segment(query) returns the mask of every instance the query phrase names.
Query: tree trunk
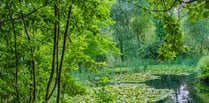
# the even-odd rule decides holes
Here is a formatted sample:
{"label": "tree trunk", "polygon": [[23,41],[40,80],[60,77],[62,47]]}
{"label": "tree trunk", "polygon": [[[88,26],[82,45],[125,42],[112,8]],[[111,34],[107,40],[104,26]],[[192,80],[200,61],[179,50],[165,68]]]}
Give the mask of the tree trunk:
{"label": "tree trunk", "polygon": [[[58,63],[57,65],[55,63],[57,59],[58,61],[58,32],[59,32],[58,28],[57,24],[58,26],[58,22],[55,22],[54,27],[54,45],[53,49],[52,62],[52,67],[50,76],[47,86],[45,98],[45,103],[47,103],[51,96],[49,96],[49,93],[51,85],[55,70],[55,66],[57,66],[57,69],[58,67]],[[55,12],[54,13],[56,17],[57,15],[57,8],[58,10],[56,3],[55,2],[54,8]],[[57,82],[56,84],[55,82],[55,88],[56,86]],[[53,90],[52,93],[50,94],[53,94]]]}
{"label": "tree trunk", "polygon": [[122,53],[121,56],[121,60],[123,63],[124,59],[124,55],[123,52],[124,54],[123,47],[123,43],[121,39],[119,39],[119,44],[120,42],[119,46],[120,44],[120,52]]}
{"label": "tree trunk", "polygon": [[14,35],[14,40],[15,44],[14,42],[15,56],[15,69],[16,67],[15,76],[15,86],[16,94],[17,102],[20,103],[20,100],[18,86],[18,71],[19,73],[18,63],[19,61],[18,60],[17,45],[17,35],[14,23],[12,16],[11,9],[7,1],[7,5],[9,9],[9,11],[10,21],[12,25],[10,26],[12,26],[12,30]]}
{"label": "tree trunk", "polygon": [[[34,50],[32,46],[28,47],[30,48],[30,55],[32,59],[31,61],[32,75],[33,84],[32,93],[33,94],[32,98],[29,99],[31,99],[30,102],[32,102],[30,103],[35,102],[36,98],[36,70],[35,63],[34,54]],[[28,29],[24,18],[23,15],[22,10],[21,12],[21,17],[23,24],[24,30],[25,32],[29,43],[32,44],[32,43]]]}
{"label": "tree trunk", "polygon": [[61,81],[62,67],[64,60],[65,50],[67,42],[67,36],[69,27],[70,17],[71,17],[72,5],[69,7],[67,21],[65,30],[64,35],[64,40],[62,49],[62,53],[60,63],[58,75],[58,82],[57,80],[58,84],[57,99],[57,103],[61,102],[60,101],[61,87]]}

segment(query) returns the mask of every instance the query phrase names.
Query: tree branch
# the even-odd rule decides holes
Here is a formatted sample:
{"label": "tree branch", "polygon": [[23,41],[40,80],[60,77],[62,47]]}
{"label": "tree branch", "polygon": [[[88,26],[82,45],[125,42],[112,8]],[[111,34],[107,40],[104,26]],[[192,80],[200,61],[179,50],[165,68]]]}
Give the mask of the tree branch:
{"label": "tree branch", "polygon": [[185,1],[179,0],[179,2],[189,3],[193,3],[194,2],[199,0],[195,0]]}
{"label": "tree branch", "polygon": [[172,9],[176,3],[176,2],[180,0],[175,0],[169,8],[162,10],[153,9],[149,9],[145,7],[139,5],[131,2],[129,1],[125,1],[128,3],[133,5],[146,11],[155,12],[166,12]]}
{"label": "tree branch", "polygon": [[[48,5],[53,1],[51,0],[49,0],[44,3],[44,4],[39,7],[34,9],[34,10],[27,14],[23,15],[23,18],[26,18],[32,15],[37,12],[39,12],[37,11],[44,7]],[[11,21],[11,19],[8,19],[4,20],[0,20],[0,25],[4,24]],[[21,20],[22,18],[22,16],[18,16],[20,17],[12,18],[13,21]]]}

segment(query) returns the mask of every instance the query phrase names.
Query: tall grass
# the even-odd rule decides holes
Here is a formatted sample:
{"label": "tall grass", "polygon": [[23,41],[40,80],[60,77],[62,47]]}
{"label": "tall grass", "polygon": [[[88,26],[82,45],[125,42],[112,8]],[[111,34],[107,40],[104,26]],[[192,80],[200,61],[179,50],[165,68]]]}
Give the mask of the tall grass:
{"label": "tall grass", "polygon": [[75,71],[71,72],[72,76],[76,78],[85,85],[92,85],[92,82],[101,79],[102,76],[103,78],[105,74],[108,78],[108,75],[120,74],[127,73],[143,72],[149,70],[171,70],[180,71],[193,72],[197,72],[196,66],[199,59],[199,57],[195,57],[187,58],[179,57],[174,60],[169,60],[164,62],[160,62],[154,59],[141,59],[127,60],[114,65],[113,67],[108,67],[95,71],[90,71],[86,70],[79,72],[80,71]]}
{"label": "tall grass", "polygon": [[91,82],[95,80],[98,75],[99,74],[95,71],[88,71],[84,70],[86,71],[81,71],[81,72],[77,70],[78,71],[72,71],[71,74],[72,76],[82,83],[82,84],[88,86],[93,84]]}
{"label": "tall grass", "polygon": [[174,60],[161,61],[161,62],[155,59],[137,59],[127,60],[123,62],[121,62],[115,65],[114,67],[106,69],[106,71],[113,72],[125,72],[123,71],[130,72],[138,72],[148,70],[156,70],[156,69],[160,70],[164,69],[163,70],[169,69],[183,71],[195,72],[197,71],[196,66],[198,61],[200,57],[198,56],[194,56],[192,57],[178,57]]}

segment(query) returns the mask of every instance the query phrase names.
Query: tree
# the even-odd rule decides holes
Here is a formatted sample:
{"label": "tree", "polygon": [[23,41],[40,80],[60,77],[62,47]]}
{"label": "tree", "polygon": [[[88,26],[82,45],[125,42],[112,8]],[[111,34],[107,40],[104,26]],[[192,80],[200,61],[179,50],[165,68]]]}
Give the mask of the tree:
{"label": "tree", "polygon": [[[17,1],[8,1],[4,0],[0,2],[0,10],[2,11],[0,15],[1,20],[0,23],[0,29],[1,43],[0,48],[1,52],[0,61],[0,67],[1,85],[0,90],[2,99],[0,99],[1,102],[14,102],[17,100],[20,102],[49,102],[47,101],[55,102],[55,98],[49,99],[53,96],[57,97],[56,101],[59,103],[61,97],[62,87],[66,85],[62,84],[69,76],[63,76],[65,75],[69,75],[69,72],[78,68],[78,63],[88,64],[87,68],[96,68],[100,63],[96,61],[96,56],[101,55],[107,55],[111,51],[117,55],[118,51],[114,42],[109,34],[102,34],[100,28],[102,26],[107,26],[113,23],[110,17],[110,8],[114,1],[82,0],[72,0],[68,1],[54,0],[55,1],[49,0],[45,1],[41,0]],[[93,55],[89,55],[93,52],[92,48],[96,50]],[[56,89],[58,94],[54,94]]]}
{"label": "tree", "polygon": [[113,34],[114,38],[118,45],[117,45],[120,50],[122,54],[120,58],[121,61],[124,61],[128,59],[139,58],[143,58],[144,53],[142,52],[147,46],[148,45],[152,44],[155,38],[152,38],[152,37],[154,33],[154,26],[152,26],[152,23],[151,18],[149,18],[147,14],[142,12],[142,10],[136,7],[128,1],[120,0],[119,0],[112,6],[111,16],[116,23],[113,26],[112,30],[114,31]]}
{"label": "tree", "polygon": [[[202,19],[197,21],[198,22],[193,23],[187,22],[185,24],[185,28],[188,28],[186,32],[187,34],[185,40],[187,45],[188,45],[192,48],[193,52],[200,53],[202,55],[207,54],[208,52],[208,36],[209,30],[208,32],[209,23],[207,17],[206,19]],[[191,42],[188,42],[189,41]]]}
{"label": "tree", "polygon": [[158,58],[161,60],[174,59],[180,52],[184,52],[188,49],[186,48],[183,42],[183,35],[181,29],[181,25],[180,21],[174,16],[177,14],[179,15],[181,12],[185,12],[188,14],[188,18],[190,21],[191,22],[195,22],[199,19],[207,17],[209,12],[208,11],[208,5],[205,5],[209,3],[209,1],[207,0],[191,0],[187,1],[183,0],[184,1],[178,0],[167,0],[169,1],[161,0],[157,0],[159,1],[154,0],[150,0],[146,1],[149,3],[146,5],[140,5],[139,2],[140,0],[128,1],[130,0],[122,0],[132,4],[139,8],[140,8],[145,12],[149,13],[152,16],[161,20],[162,20],[164,27],[166,35],[163,43],[158,50]]}

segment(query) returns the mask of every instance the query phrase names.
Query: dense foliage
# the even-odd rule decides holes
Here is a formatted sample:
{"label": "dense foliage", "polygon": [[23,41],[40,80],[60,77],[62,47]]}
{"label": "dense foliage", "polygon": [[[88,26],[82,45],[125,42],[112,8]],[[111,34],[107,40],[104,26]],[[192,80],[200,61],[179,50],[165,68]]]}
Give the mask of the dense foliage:
{"label": "dense foliage", "polygon": [[198,63],[198,67],[200,70],[200,80],[201,78],[204,82],[208,82],[209,78],[209,57],[207,56],[205,56],[201,58]]}
{"label": "dense foliage", "polygon": [[[101,32],[100,28],[104,27],[113,23],[110,17],[110,8],[113,1],[108,1],[88,0],[84,2],[82,1],[61,1],[57,0],[53,1],[49,0],[47,1],[35,0],[27,1],[23,0],[17,1],[7,1],[5,0],[0,2],[1,16],[1,29],[0,27],[1,35],[1,44],[0,48],[1,52],[0,62],[1,82],[1,102],[33,102],[37,101],[41,102],[44,101],[46,102],[57,93],[57,102],[60,102],[60,92],[70,95],[74,95],[82,93],[83,89],[78,86],[70,76],[68,76],[70,71],[80,68],[83,66],[90,69],[103,65],[105,60],[96,60],[101,56],[106,57],[108,53],[117,54],[119,53],[112,38],[109,34],[105,34]],[[72,88],[75,92],[66,92],[64,88]],[[57,92],[53,91],[57,90]]]}
{"label": "dense foliage", "polygon": [[[189,1],[183,0],[184,1],[172,0],[167,1],[163,0],[159,1],[153,0],[133,0],[135,1],[127,0],[118,0],[118,2],[113,5],[112,12],[112,18],[116,21],[116,25],[114,27],[114,34],[118,47],[123,54],[121,57],[121,60],[125,59],[142,58],[154,58],[158,57],[159,60],[175,59],[178,56],[190,50],[190,46],[186,40],[190,39],[192,35],[190,34],[198,35],[194,31],[190,32],[186,32],[192,30],[188,25],[192,25],[200,20],[207,17],[208,11],[207,0],[193,0]],[[198,41],[202,41],[195,38],[193,41],[197,40]],[[203,27],[207,27],[206,25]],[[196,45],[195,43],[192,44]],[[199,52],[198,50],[195,51]],[[155,26],[152,25],[155,24]]]}
{"label": "dense foliage", "polygon": [[[55,102],[66,102],[66,98],[73,101],[73,97],[85,95],[92,91],[100,90],[98,92],[90,93],[92,97],[96,98],[96,102],[111,102],[117,99],[115,94],[109,94],[109,88],[114,88],[114,86],[106,86],[110,79],[113,80],[121,75],[122,81],[140,80],[133,77],[138,76],[144,77],[144,75],[136,73],[134,75],[126,74],[129,78],[124,78],[122,72],[114,72],[116,77],[110,78],[111,76],[105,72],[100,74],[101,71],[106,70],[108,66],[115,67],[120,66],[127,66],[131,64],[135,65],[134,72],[140,72],[137,70],[141,65],[144,71],[151,64],[159,64],[159,61],[165,61],[169,59],[196,59],[209,54],[209,49],[208,45],[209,41],[209,25],[208,21],[209,11],[209,0],[0,0],[0,80],[0,102],[6,103],[10,102],[14,103]],[[200,74],[202,78],[208,79],[208,58],[199,60]],[[115,90],[116,93],[121,93],[120,89],[125,85],[118,85]],[[147,91],[141,89],[142,87],[134,85],[133,90]],[[95,81],[98,87],[91,90],[87,86],[92,86]],[[75,72],[80,75],[85,73],[83,82]],[[156,99],[157,94],[151,95],[147,95]],[[141,99],[137,101],[145,102],[150,100]],[[165,93],[160,90],[160,94]]]}

